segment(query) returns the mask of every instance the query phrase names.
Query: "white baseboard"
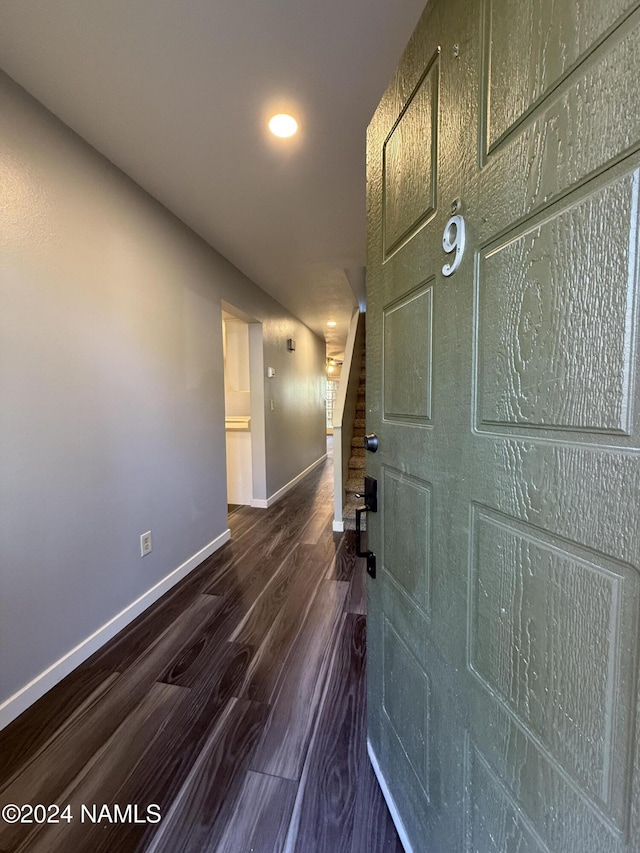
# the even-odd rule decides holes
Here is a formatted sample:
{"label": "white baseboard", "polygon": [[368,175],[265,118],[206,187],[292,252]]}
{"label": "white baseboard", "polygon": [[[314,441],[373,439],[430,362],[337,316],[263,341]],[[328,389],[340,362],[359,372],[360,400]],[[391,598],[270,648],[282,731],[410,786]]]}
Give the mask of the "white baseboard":
{"label": "white baseboard", "polygon": [[228,529],[221,534],[106,623],[0,705],[0,730],[6,726],[21,713],[34,703],[126,626],[203,561],[230,540],[231,531]]}
{"label": "white baseboard", "polygon": [[390,813],[397,832],[404,849],[405,853],[413,853],[413,848],[409,840],[407,832],[394,800],[390,792],[371,743],[367,738],[367,749],[372,766]]}
{"label": "white baseboard", "polygon": [[274,504],[316,468],[326,460],[327,455],[326,453],[318,459],[271,496],[267,500],[257,499],[252,499],[251,503],[251,507],[268,508]]}
{"label": "white baseboard", "polygon": [[344,521],[339,521],[335,519],[333,521],[333,531],[336,532],[344,532],[345,528]]}

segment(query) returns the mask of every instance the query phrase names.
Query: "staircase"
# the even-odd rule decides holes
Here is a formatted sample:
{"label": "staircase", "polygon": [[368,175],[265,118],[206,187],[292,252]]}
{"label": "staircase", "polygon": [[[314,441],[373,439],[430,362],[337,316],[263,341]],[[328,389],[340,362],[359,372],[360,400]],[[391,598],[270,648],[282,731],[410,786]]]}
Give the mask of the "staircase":
{"label": "staircase", "polygon": [[[346,530],[355,530],[355,509],[364,504],[362,498],[356,498],[356,493],[362,494],[364,490],[364,477],[366,461],[366,452],[364,447],[365,429],[365,356],[363,352],[361,361],[351,448],[351,454],[348,466],[348,475],[345,487],[346,494],[343,512],[343,517]],[[365,525],[363,516],[363,529]]]}

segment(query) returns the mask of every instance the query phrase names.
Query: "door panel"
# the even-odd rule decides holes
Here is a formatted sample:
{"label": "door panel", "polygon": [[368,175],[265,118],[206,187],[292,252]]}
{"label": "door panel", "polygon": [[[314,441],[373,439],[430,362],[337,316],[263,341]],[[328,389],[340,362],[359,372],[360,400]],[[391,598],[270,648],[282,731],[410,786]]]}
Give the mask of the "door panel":
{"label": "door panel", "polygon": [[[414,850],[586,853],[640,850],[639,746],[637,734],[640,589],[640,483],[638,389],[638,219],[640,176],[640,116],[636,81],[640,52],[640,13],[630,1],[576,3],[432,0],[374,117],[368,136],[368,196],[367,429],[379,435],[379,452],[368,457],[368,472],[379,481],[379,513],[369,516],[370,546],[378,557],[378,579],[369,583],[369,740]],[[466,219],[468,246],[461,265],[451,278],[443,276],[443,231],[456,198]]]}
{"label": "door panel", "polygon": [[636,616],[640,604],[637,573],[632,569],[559,541],[479,506],[472,509],[472,552],[470,570],[469,667],[490,696],[498,698],[527,735],[539,742],[542,752],[571,777],[594,804],[613,816],[618,827],[625,824],[623,809],[632,743],[633,673],[619,666],[623,650],[635,646]]}
{"label": "door panel", "polygon": [[429,618],[430,605],[431,543],[432,538],[431,521],[431,484],[385,466],[382,470],[382,487],[383,509],[382,564],[390,578],[411,601],[417,607]]}
{"label": "door panel", "polygon": [[549,849],[537,834],[531,823],[523,813],[490,766],[467,738],[466,743],[465,783],[467,791],[467,849],[487,851],[494,853],[545,853]]}
{"label": "door panel", "polygon": [[385,256],[387,257],[424,224],[435,210],[437,175],[437,147],[438,85],[439,59],[437,51],[428,62],[425,70],[383,145],[384,227]]}
{"label": "door panel", "polygon": [[383,407],[384,417],[386,421],[400,420],[417,423],[430,423],[431,417],[432,334],[433,290],[432,281],[385,309],[383,315]]}
{"label": "door panel", "polygon": [[[640,60],[640,12],[636,9],[566,77],[538,101],[522,122],[514,124],[510,133],[488,155],[485,141],[488,91],[481,106],[483,127],[479,141],[479,156],[482,166],[474,185],[480,208],[484,199],[495,199],[496,187],[501,187],[500,204],[492,209],[491,216],[481,215],[473,219],[479,243],[484,244],[519,220],[547,206],[553,201],[638,150],[640,146],[640,113],[638,107],[637,71]],[[489,73],[490,40],[485,36],[483,47],[485,80]],[[516,76],[518,67],[517,57],[513,57],[510,70]],[[501,97],[509,103],[511,96],[508,88]],[[603,0],[597,0],[604,13],[607,7]]]}
{"label": "door panel", "polygon": [[428,769],[430,754],[429,744],[430,712],[430,684],[429,679],[393,627],[390,621],[384,620],[384,641],[385,655],[383,679],[383,708],[391,730],[400,745],[405,757],[426,800],[429,800],[429,776]]}
{"label": "door panel", "polygon": [[476,327],[478,340],[477,388],[478,392],[478,428],[542,428],[559,439],[561,430],[580,431],[577,440],[589,440],[606,433],[616,437],[616,444],[631,433],[631,398],[636,379],[632,371],[636,325],[634,301],[637,275],[636,264],[639,174],[637,170],[586,196],[582,194],[570,207],[557,210],[536,225],[508,235],[500,244],[481,252],[478,278]]}
{"label": "door panel", "polygon": [[553,0],[534,0],[524,3],[519,0],[488,0],[485,5],[486,10],[485,75],[487,144],[490,151],[529,110],[557,85],[568,72],[593,51],[594,46],[609,30],[623,19],[635,5],[631,0],[612,0],[605,4],[597,1],[582,3],[557,3]]}

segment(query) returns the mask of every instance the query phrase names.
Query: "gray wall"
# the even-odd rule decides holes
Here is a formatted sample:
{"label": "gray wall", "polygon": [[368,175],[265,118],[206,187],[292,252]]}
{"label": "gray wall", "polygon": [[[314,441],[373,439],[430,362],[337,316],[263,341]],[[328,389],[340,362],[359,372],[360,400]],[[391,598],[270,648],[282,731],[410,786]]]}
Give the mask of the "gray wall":
{"label": "gray wall", "polygon": [[[265,380],[266,496],[271,495],[324,454],[324,343],[6,77],[0,75],[0,564],[0,703],[227,529],[224,408],[220,299],[225,299],[264,324],[264,364],[277,368],[277,379]],[[153,553],[140,559],[139,534],[153,530]],[[286,337],[297,339],[296,353],[286,352]]]}

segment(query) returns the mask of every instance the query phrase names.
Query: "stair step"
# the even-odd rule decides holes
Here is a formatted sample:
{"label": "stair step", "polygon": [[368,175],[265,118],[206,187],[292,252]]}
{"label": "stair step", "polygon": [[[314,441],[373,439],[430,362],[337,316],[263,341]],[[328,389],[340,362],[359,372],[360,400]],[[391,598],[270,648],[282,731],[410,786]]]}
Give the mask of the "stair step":
{"label": "stair step", "polygon": [[[354,497],[347,500],[343,508],[343,520],[345,523],[345,529],[355,530],[355,509],[363,505],[361,499],[357,499]],[[361,518],[361,529],[366,530],[366,513]]]}
{"label": "stair step", "polygon": [[349,460],[347,480],[345,484],[346,497],[343,509],[343,517],[345,524],[345,529],[355,529],[355,509],[362,504],[362,498],[355,498],[355,493],[364,493],[364,473],[366,465],[366,451],[364,447],[364,442],[366,426],[366,353],[363,349],[360,361],[358,383],[356,395],[355,416],[351,441],[351,455]]}
{"label": "stair step", "polygon": [[353,473],[348,478],[345,485],[345,490],[348,496],[357,493],[363,494],[364,490],[364,477],[361,473],[357,474]]}
{"label": "stair step", "polygon": [[343,517],[350,517],[355,518],[355,509],[363,505],[363,498],[356,498],[354,494],[348,496],[344,504],[343,509]]}

